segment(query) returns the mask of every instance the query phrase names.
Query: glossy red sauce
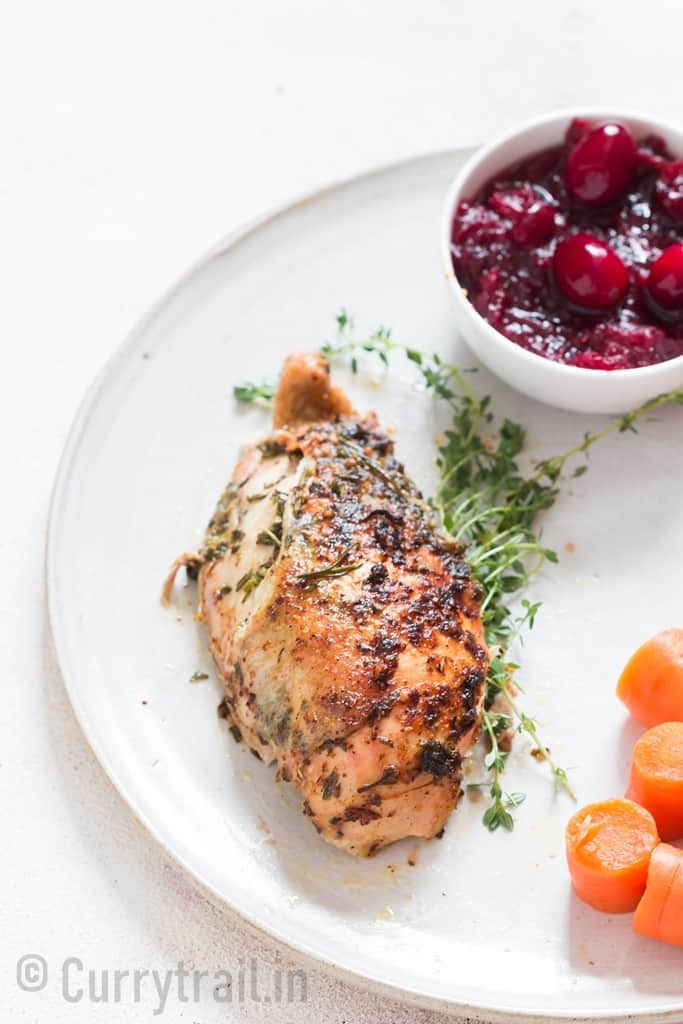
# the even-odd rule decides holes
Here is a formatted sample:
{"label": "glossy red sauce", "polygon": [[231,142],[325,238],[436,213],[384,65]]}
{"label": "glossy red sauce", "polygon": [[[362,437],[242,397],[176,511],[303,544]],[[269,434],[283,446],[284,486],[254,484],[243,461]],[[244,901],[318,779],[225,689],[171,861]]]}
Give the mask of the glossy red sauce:
{"label": "glossy red sauce", "polygon": [[454,272],[477,311],[512,342],[552,360],[592,369],[624,369],[654,364],[683,354],[683,160],[676,160],[659,137],[650,136],[636,142],[626,128],[614,122],[592,125],[576,120],[569,126],[564,144],[534,154],[490,179],[473,199],[460,202],[453,219],[451,248]]}

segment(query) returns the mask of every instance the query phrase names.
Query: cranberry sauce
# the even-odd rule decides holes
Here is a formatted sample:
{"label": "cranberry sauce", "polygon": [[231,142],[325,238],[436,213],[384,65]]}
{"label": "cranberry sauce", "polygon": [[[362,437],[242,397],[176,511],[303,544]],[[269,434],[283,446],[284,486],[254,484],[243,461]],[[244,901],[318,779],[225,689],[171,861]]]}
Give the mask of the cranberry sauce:
{"label": "cranberry sauce", "polygon": [[474,307],[489,323],[516,344],[552,360],[586,368],[612,370],[646,366],[683,355],[683,160],[675,160],[660,137],[650,136],[637,143],[627,128],[612,121],[594,125],[576,119],[570,124],[563,144],[533,155],[491,178],[472,201],[460,201],[452,224],[451,247],[454,271]]}

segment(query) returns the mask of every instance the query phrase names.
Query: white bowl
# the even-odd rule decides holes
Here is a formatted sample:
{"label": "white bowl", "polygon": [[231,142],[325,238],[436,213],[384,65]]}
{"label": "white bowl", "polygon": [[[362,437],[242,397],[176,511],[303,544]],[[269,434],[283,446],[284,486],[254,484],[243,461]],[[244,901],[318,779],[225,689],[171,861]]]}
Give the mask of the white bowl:
{"label": "white bowl", "polygon": [[627,125],[637,138],[653,132],[663,137],[674,155],[683,157],[683,133],[670,126],[628,111],[614,110],[577,109],[559,111],[539,117],[498,138],[472,156],[455,178],[448,192],[443,210],[441,233],[442,259],[454,297],[458,324],[468,345],[487,368],[518,390],[531,397],[567,410],[590,413],[621,413],[657,395],[683,385],[683,356],[648,367],[608,371],[580,368],[557,363],[522,348],[508,339],[486,321],[468,300],[454,273],[450,248],[452,218],[459,200],[473,197],[482,185],[494,175],[525,156],[562,142],[566,128],[573,116],[595,121],[613,119]]}

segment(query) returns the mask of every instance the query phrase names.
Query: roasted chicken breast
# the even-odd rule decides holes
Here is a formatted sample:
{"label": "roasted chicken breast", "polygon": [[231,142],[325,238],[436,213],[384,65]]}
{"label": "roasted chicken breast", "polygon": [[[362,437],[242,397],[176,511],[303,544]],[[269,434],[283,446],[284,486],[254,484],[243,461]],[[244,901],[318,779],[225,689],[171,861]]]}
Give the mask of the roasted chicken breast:
{"label": "roasted chicken breast", "polygon": [[201,616],[207,629],[210,649],[226,691],[222,707],[235,735],[302,792],[304,813],[324,839],[356,855],[367,856],[401,837],[438,835],[461,795],[462,761],[478,732],[488,659],[479,612],[480,596],[460,546],[441,534],[426,503],[393,455],[393,442],[380,428],[374,414],[356,416],[346,397],[331,385],[326,360],[318,355],[289,357],[284,367],[274,407],[274,430],[267,438],[244,451],[210,521],[202,551],[178,558],[164,588],[167,597],[176,571],[182,564],[199,577]]}

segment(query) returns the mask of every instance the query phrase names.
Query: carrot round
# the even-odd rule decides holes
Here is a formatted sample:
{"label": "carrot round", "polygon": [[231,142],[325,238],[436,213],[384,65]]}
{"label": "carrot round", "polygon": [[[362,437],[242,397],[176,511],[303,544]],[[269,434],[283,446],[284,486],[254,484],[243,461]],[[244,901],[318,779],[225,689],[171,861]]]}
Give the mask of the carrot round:
{"label": "carrot round", "polygon": [[664,840],[680,838],[683,834],[683,722],[667,722],[653,727],[641,736],[635,745],[632,758],[627,797],[649,810],[655,820],[660,837]]}
{"label": "carrot round", "polygon": [[635,912],[632,924],[635,931],[639,934],[677,946],[683,946],[683,851],[662,842],[654,851],[650,861],[645,892]]}
{"label": "carrot round", "polygon": [[648,811],[628,799],[611,799],[585,806],[569,820],[566,830],[566,852],[571,879],[578,897],[596,909],[611,913],[627,912],[635,908],[645,889],[649,858],[659,839],[654,820]]}
{"label": "carrot round", "polygon": [[648,727],[667,721],[683,721],[683,628],[672,628],[659,633],[644,643],[633,655],[622,672],[617,687],[617,695],[636,719]]}

